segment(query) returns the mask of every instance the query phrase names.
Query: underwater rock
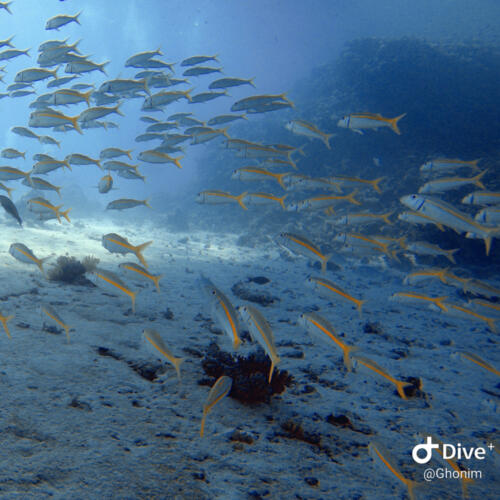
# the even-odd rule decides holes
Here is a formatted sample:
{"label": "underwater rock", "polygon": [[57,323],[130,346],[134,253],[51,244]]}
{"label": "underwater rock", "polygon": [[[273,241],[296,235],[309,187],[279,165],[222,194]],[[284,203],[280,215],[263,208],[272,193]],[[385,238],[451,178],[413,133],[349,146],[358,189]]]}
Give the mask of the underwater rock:
{"label": "underwater rock", "polygon": [[47,273],[49,280],[84,286],[94,287],[95,285],[85,277],[85,273],[94,270],[99,261],[99,259],[89,256],[84,258],[82,262],[81,262],[72,256],[60,256],[52,267]]}
{"label": "underwater rock", "polygon": [[203,369],[210,379],[203,379],[197,383],[201,385],[213,385],[214,381],[224,374],[232,378],[232,388],[228,395],[244,404],[252,405],[262,403],[269,403],[273,394],[280,394],[293,383],[293,378],[286,371],[275,368],[270,384],[268,378],[271,363],[268,357],[261,351],[251,354],[247,357],[239,356],[234,357],[225,351],[221,351],[216,343],[211,343],[202,364]]}

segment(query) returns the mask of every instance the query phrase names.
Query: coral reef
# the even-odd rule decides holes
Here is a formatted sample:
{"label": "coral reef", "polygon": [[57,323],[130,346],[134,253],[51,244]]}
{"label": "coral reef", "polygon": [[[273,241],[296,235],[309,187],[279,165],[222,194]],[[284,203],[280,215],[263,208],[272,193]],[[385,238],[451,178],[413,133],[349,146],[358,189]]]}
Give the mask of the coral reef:
{"label": "coral reef", "polygon": [[84,286],[94,286],[92,282],[85,277],[85,273],[93,271],[100,260],[92,256],[85,257],[81,262],[74,257],[65,255],[58,257],[57,261],[47,273],[49,280]]}
{"label": "coral reef", "polygon": [[286,371],[275,369],[270,384],[267,380],[271,364],[269,358],[261,351],[251,354],[247,357],[239,356],[234,357],[230,354],[220,350],[216,343],[211,343],[202,362],[202,366],[205,372],[210,378],[199,381],[200,385],[211,385],[222,375],[230,376],[233,382],[229,396],[245,404],[252,405],[263,403],[269,403],[273,394],[280,394],[293,383],[293,378]]}

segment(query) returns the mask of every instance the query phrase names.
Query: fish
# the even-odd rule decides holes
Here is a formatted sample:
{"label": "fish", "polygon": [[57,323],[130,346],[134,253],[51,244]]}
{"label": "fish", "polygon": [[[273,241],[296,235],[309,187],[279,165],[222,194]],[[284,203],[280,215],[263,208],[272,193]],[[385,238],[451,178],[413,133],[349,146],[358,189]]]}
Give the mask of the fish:
{"label": "fish", "polygon": [[11,198],[11,193],[14,189],[15,188],[10,188],[5,185],[4,184],[0,182],[0,189],[5,190],[3,191],[7,192],[9,198]]}
{"label": "fish", "polygon": [[27,55],[29,58],[29,51],[30,49],[23,50],[13,49],[8,49],[1,52],[0,53],[0,61],[3,60],[9,60],[22,55]]}
{"label": "fish", "polygon": [[433,297],[413,292],[396,292],[391,296],[389,300],[402,303],[412,303],[421,304],[423,303],[432,304],[438,307],[441,311],[447,312],[447,307],[444,301],[448,298],[447,296]]}
{"label": "fish", "polygon": [[123,113],[119,109],[120,104],[115,105],[117,106],[111,107],[100,106],[96,107],[91,107],[85,110],[80,114],[78,118],[77,118],[79,122],[93,121],[113,113],[117,114],[124,117]]}
{"label": "fish", "polygon": [[133,274],[134,277],[144,278],[153,281],[155,285],[156,289],[158,293],[160,292],[159,281],[162,278],[163,274],[157,275],[153,275],[146,270],[146,269],[141,266],[131,262],[127,262],[123,263],[119,263],[119,267]]}
{"label": "fish", "polygon": [[401,135],[401,132],[398,126],[398,122],[406,115],[406,112],[394,118],[386,118],[379,114],[365,113],[359,113],[357,114],[351,114],[343,117],[337,124],[338,127],[347,128],[352,130],[360,134],[364,134],[361,129],[376,129],[382,127],[390,127],[397,135]]}
{"label": "fish", "polygon": [[70,76],[59,77],[55,79],[54,79],[47,83],[47,88],[50,88],[59,87],[63,85],[67,84],[79,76],[75,75],[72,75]]}
{"label": "fish", "polygon": [[236,102],[231,106],[230,110],[234,112],[235,111],[246,111],[251,112],[256,110],[258,112],[263,110],[267,105],[271,105],[277,103],[275,102],[281,103],[286,107],[292,107],[294,106],[293,102],[286,97],[286,93],[281,94],[273,95],[257,95],[248,97],[240,100]]}
{"label": "fish", "polygon": [[481,178],[486,174],[487,170],[485,170],[476,176],[471,178],[452,177],[435,179],[426,183],[419,188],[418,192],[424,194],[431,194],[445,192],[451,190],[460,188],[469,184],[473,184],[481,189],[485,189],[485,185],[481,182]]}
{"label": "fish", "polygon": [[331,176],[326,178],[329,182],[345,187],[359,188],[360,187],[370,187],[380,194],[381,190],[379,185],[381,181],[385,179],[385,177],[381,177],[373,180],[362,179],[354,177],[342,176]]}
{"label": "fish", "polygon": [[60,192],[61,186],[56,186],[45,180],[41,178],[37,177],[30,176],[29,178],[25,178],[22,182],[22,184],[30,187],[36,190],[43,190],[56,191],[60,198],[61,196]]}
{"label": "fish", "polygon": [[234,350],[237,350],[241,344],[240,327],[236,310],[225,294],[216,287],[208,278],[201,276],[200,279],[200,285],[208,298],[214,315],[217,319],[225,332],[232,342]]}
{"label": "fish", "polygon": [[69,23],[74,22],[80,25],[79,17],[82,11],[79,11],[76,15],[72,16],[68,15],[58,15],[51,18],[46,22],[45,29],[48,30],[54,29],[58,30],[61,27]]}
{"label": "fish", "polygon": [[222,204],[233,203],[235,200],[244,210],[248,209],[243,201],[247,194],[249,193],[245,192],[239,195],[233,195],[229,193],[221,191],[215,190],[209,190],[198,193],[196,200],[197,203],[206,204]]}
{"label": "fish", "polygon": [[369,452],[373,459],[376,461],[380,460],[389,470],[393,475],[407,487],[410,500],[414,500],[414,488],[420,484],[410,479],[406,478],[398,468],[398,467],[393,464],[388,452],[378,443],[371,441],[368,446]]}
{"label": "fish", "polygon": [[189,68],[182,73],[183,76],[198,76],[206,74],[208,74],[216,72],[222,72],[221,68],[208,67],[200,66],[196,66]]}
{"label": "fish", "polygon": [[406,249],[414,253],[422,255],[440,256],[444,256],[454,264],[456,263],[454,256],[454,254],[460,250],[460,248],[446,250],[436,245],[431,244],[424,241],[417,241],[406,244]]}
{"label": "fish", "polygon": [[43,275],[46,275],[42,264],[51,256],[42,259],[37,258],[31,250],[25,245],[21,243],[12,243],[9,248],[9,253],[17,260],[21,262],[31,264],[35,264],[39,268]]}
{"label": "fish", "polygon": [[477,355],[469,352],[464,351],[460,353],[463,358],[473,362],[474,363],[491,372],[500,377],[500,370],[497,369],[481,358]]}
{"label": "fish", "polygon": [[15,82],[21,82],[30,83],[43,80],[50,77],[57,78],[57,68],[53,71],[41,68],[28,68],[18,72],[15,76],[14,79]]}
{"label": "fish", "polygon": [[124,293],[130,297],[132,305],[132,312],[135,313],[135,304],[136,298],[138,291],[132,291],[118,276],[111,272],[100,268],[95,268],[92,272],[96,277],[108,284],[116,288]]}
{"label": "fish", "polygon": [[176,164],[177,168],[182,169],[180,161],[183,157],[174,158],[165,153],[159,151],[151,150],[141,152],[137,157],[142,161],[150,163],[159,163],[163,164],[170,163]]}
{"label": "fish", "polygon": [[214,81],[209,84],[208,88],[210,89],[231,88],[229,87],[239,86],[247,84],[255,88],[255,84],[253,82],[253,78],[249,79],[234,78],[230,77],[226,77]]}
{"label": "fish", "polygon": [[125,63],[125,67],[135,67],[138,63],[139,65],[143,63],[157,55],[162,56],[163,54],[159,48],[153,51],[146,51],[135,54],[127,59]]}
{"label": "fish", "polygon": [[361,205],[361,203],[353,197],[358,192],[354,191],[352,193],[345,195],[321,195],[312,197],[301,201],[297,203],[297,204],[290,208],[290,210],[296,209],[298,211],[307,210],[307,209],[311,210],[326,209],[334,206],[340,203],[347,202],[356,205]]}
{"label": "fish", "polygon": [[200,144],[205,143],[216,138],[217,137],[222,136],[229,137],[227,133],[227,127],[222,129],[211,129],[205,130],[193,135],[193,138],[191,144]]}
{"label": "fish", "polygon": [[134,253],[143,266],[147,268],[148,266],[142,254],[142,253],[147,247],[153,243],[153,241],[149,241],[145,243],[135,246],[130,243],[127,239],[115,233],[109,233],[102,236],[102,244],[109,252],[114,253],[125,254],[130,253]]}
{"label": "fish", "polygon": [[418,224],[422,225],[433,224],[441,231],[445,231],[444,226],[434,220],[430,217],[422,213],[406,211],[398,214],[398,219],[411,223]]}
{"label": "fish", "polygon": [[500,318],[496,318],[485,316],[469,308],[464,305],[450,302],[446,302],[442,305],[444,305],[445,309],[441,308],[441,312],[445,312],[451,316],[471,320],[480,320],[485,322],[488,326],[491,331],[495,333],[497,332],[496,321],[500,320]]}
{"label": "fish", "polygon": [[241,114],[243,115],[219,115],[212,118],[208,120],[207,125],[210,126],[216,125],[220,125],[234,121],[240,119],[248,120],[245,114]]}
{"label": "fish", "polygon": [[295,233],[283,232],[275,237],[275,240],[277,244],[287,249],[294,254],[303,256],[311,260],[320,262],[322,272],[326,272],[326,266],[331,257],[331,254],[327,255],[323,254],[318,247],[313,244],[310,240],[303,236]]}
{"label": "fish", "polygon": [[[312,178],[308,176],[300,174],[292,174],[285,178],[285,184],[289,189],[298,190],[315,190],[319,189],[324,190],[331,190],[336,192],[341,193],[342,191],[338,183],[333,182],[326,178]],[[285,163],[288,165],[288,162]]]}
{"label": "fish", "polygon": [[145,182],[146,177],[140,174],[137,168],[136,169],[120,170],[117,171],[117,175],[120,177],[133,180],[141,180]]}
{"label": "fish", "polygon": [[90,72],[97,70],[107,75],[105,68],[109,63],[111,61],[106,61],[102,63],[96,63],[92,61],[88,60],[82,59],[83,60],[70,62],[66,64],[65,69],[65,73],[74,74],[78,74]]}
{"label": "fish", "polygon": [[306,136],[310,139],[314,138],[322,140],[328,149],[331,149],[330,140],[335,134],[328,134],[321,131],[315,125],[305,121],[295,119],[297,120],[292,120],[286,123],[285,128],[295,134],[300,135]]}
{"label": "fish", "polygon": [[132,159],[131,155],[132,149],[130,150],[125,150],[118,148],[111,147],[109,148],[103,149],[100,153],[99,157],[101,160],[104,159],[111,159],[117,157],[124,156],[128,156],[129,159]]}
{"label": "fish", "polygon": [[409,274],[404,278],[403,283],[406,285],[414,285],[426,280],[433,279],[439,279],[443,284],[447,284],[445,277],[448,270],[446,269],[421,269],[423,270],[416,271]]}
{"label": "fish", "polygon": [[220,92],[212,91],[208,91],[191,96],[191,100],[188,102],[191,104],[206,102],[210,101],[218,97],[224,96],[228,95],[226,91]]}
{"label": "fish", "polygon": [[60,142],[50,136],[44,135],[45,136],[40,136],[39,141],[43,144],[57,145],[60,149]]}
{"label": "fish", "polygon": [[97,166],[102,169],[101,165],[100,160],[91,158],[85,155],[77,153],[73,153],[66,156],[65,161],[70,164],[75,165],[86,165],[93,164]]}
{"label": "fish", "polygon": [[401,398],[405,400],[408,399],[404,391],[404,387],[411,387],[413,384],[395,379],[376,363],[372,360],[355,352],[352,356],[356,363],[359,363],[373,371],[389,381],[395,385],[398,393]]}
{"label": "fish", "polygon": [[480,161],[479,159],[468,161],[457,159],[436,158],[425,163],[420,167],[420,171],[426,173],[438,173],[450,171],[454,171],[460,168],[471,168],[474,170],[479,170],[478,163]]}
{"label": "fish", "polygon": [[299,317],[298,323],[306,328],[307,332],[321,341],[341,349],[343,354],[343,361],[344,365],[348,371],[352,371],[351,353],[358,349],[357,346],[352,346],[347,344],[337,335],[333,326],[324,318],[316,313],[313,312],[309,313],[302,313]]}
{"label": "fish", "polygon": [[129,199],[118,199],[112,201],[107,204],[106,209],[109,210],[121,210],[128,209],[143,205],[150,208],[152,207],[149,204],[148,199],[143,200]]}
{"label": "fish", "polygon": [[[8,1],[4,2],[0,2],[0,8],[6,10],[9,14],[13,14],[12,13],[9,6],[12,4],[12,1]],[[9,38],[12,39],[13,37]]]}
{"label": "fish", "polygon": [[72,328],[64,322],[55,309],[51,305],[46,304],[41,306],[41,311],[47,315],[48,317],[65,330],[67,342],[70,343],[70,338],[69,333]]}
{"label": "fish", "polygon": [[499,225],[500,223],[500,207],[497,208],[494,207],[490,208],[483,208],[475,215],[474,220],[475,220],[481,223]]}
{"label": "fish", "polygon": [[41,175],[46,174],[50,172],[59,168],[63,168],[65,167],[71,170],[69,163],[65,160],[61,161],[48,157],[47,158],[43,157],[44,158],[37,161],[34,165],[32,171],[28,174],[34,174]]}
{"label": "fish", "polygon": [[41,137],[29,129],[25,127],[16,126],[11,128],[11,131],[16,134],[24,137],[33,138],[38,140]]}
{"label": "fish", "polygon": [[218,62],[218,58],[217,60],[218,55],[210,56],[203,55],[199,55],[197,56],[192,56],[183,60],[180,64],[180,66],[192,66],[203,63],[209,61],[213,61]]}
{"label": "fish", "polygon": [[146,132],[162,132],[178,128],[178,126],[177,122],[157,122],[152,124],[147,127]]}
{"label": "fish", "polygon": [[463,204],[480,205],[500,205],[500,192],[482,191],[476,191],[465,196],[461,201]]}
{"label": "fish", "polygon": [[401,197],[400,201],[410,209],[428,216],[444,226],[450,227],[459,233],[469,232],[477,234],[485,243],[486,255],[489,255],[492,238],[500,234],[500,229],[484,226],[472,219],[466,214],[461,212],[442,200],[429,196],[417,194],[412,194]]}
{"label": "fish", "polygon": [[346,301],[355,305],[360,315],[362,312],[362,308],[366,301],[354,297],[337,285],[331,281],[323,278],[312,276],[306,279],[306,284],[314,289],[321,295],[328,299],[341,300]]}
{"label": "fish", "polygon": [[86,102],[87,106],[90,106],[90,98],[93,94],[93,90],[90,90],[87,92],[82,93],[77,90],[73,89],[60,89],[53,92],[45,102],[52,105],[62,105],[77,104],[81,102]]}
{"label": "fish", "polygon": [[111,175],[107,174],[101,178],[98,184],[98,189],[99,193],[104,194],[108,192],[112,189],[113,183],[113,179]]}
{"label": "fish", "polygon": [[4,158],[13,159],[20,158],[21,156],[24,160],[25,158],[25,152],[21,152],[15,149],[11,148],[6,148],[1,151],[0,156]]}
{"label": "fish", "polygon": [[82,134],[82,132],[78,122],[80,118],[79,116],[70,117],[52,110],[44,109],[46,110],[36,111],[31,113],[28,123],[30,127],[54,127],[67,124],[72,125],[75,130]]}
{"label": "fish", "polygon": [[229,394],[232,386],[232,379],[227,376],[220,376],[210,390],[205,404],[203,407],[203,415],[201,423],[200,432],[200,437],[203,437],[204,433],[204,428],[206,417],[216,403]]}
{"label": "fish", "polygon": [[278,202],[283,210],[287,209],[285,205],[284,201],[287,196],[286,194],[280,198],[269,193],[256,192],[254,193],[246,193],[246,195],[243,199],[244,205],[273,205]]}
{"label": "fish", "polygon": [[343,245],[345,244],[354,246],[363,247],[369,248],[385,254],[393,258],[394,254],[389,250],[390,242],[386,242],[378,239],[374,237],[369,237],[362,234],[354,233],[338,233],[333,237],[333,241],[334,241]]}
{"label": "fish", "polygon": [[137,172],[138,166],[139,165],[134,165],[126,163],[121,161],[115,160],[109,160],[104,163],[103,166],[104,169],[110,171],[115,171],[117,172],[127,170],[136,170]]}
{"label": "fish", "polygon": [[286,187],[283,182],[283,178],[289,174],[289,172],[282,173],[280,174],[271,172],[269,170],[257,167],[243,167],[233,170],[231,177],[233,179],[238,179],[244,181],[254,181],[271,180],[275,180],[279,183],[282,188],[286,190]]}
{"label": "fish", "polygon": [[7,197],[3,195],[0,195],[0,203],[1,205],[7,213],[13,217],[19,224],[22,228],[22,221],[21,217],[20,217],[16,207],[12,201]]}
{"label": "fish", "polygon": [[373,214],[365,212],[360,213],[349,213],[345,215],[337,217],[335,220],[331,221],[332,224],[338,226],[346,225],[348,226],[369,225],[367,224],[382,222],[391,226],[393,223],[389,218],[393,212],[388,212],[384,214]]}
{"label": "fish", "polygon": [[281,361],[277,354],[273,332],[269,324],[260,311],[251,305],[237,307],[237,310],[241,317],[248,327],[253,340],[258,342],[271,360],[271,365],[267,383],[271,383],[272,376],[275,366]]}
{"label": "fish", "polygon": [[30,211],[39,214],[41,218],[48,215],[53,216],[58,219],[59,223],[62,223],[60,216],[62,215],[68,222],[72,222],[67,214],[70,212],[71,208],[64,211],[61,211],[62,205],[55,206],[47,200],[41,197],[34,197],[27,201]]}
{"label": "fish", "polygon": [[13,167],[5,166],[0,166],[0,180],[5,181],[21,179],[25,178],[29,179],[31,172],[25,172]]}
{"label": "fish", "polygon": [[0,48],[6,46],[12,47],[13,49],[13,45],[11,43],[15,35],[12,35],[12,36],[6,39],[2,40],[0,40]]}
{"label": "fish", "polygon": [[160,334],[156,330],[149,328],[145,328],[143,332],[144,339],[152,345],[155,350],[162,354],[165,359],[173,365],[176,371],[179,382],[181,379],[180,366],[183,361],[185,361],[185,358],[179,358],[174,356],[168,348]]}
{"label": "fish", "polygon": [[14,315],[5,315],[0,312],[0,323],[2,324],[3,328],[9,339],[12,338],[8,327],[7,322],[14,318]]}
{"label": "fish", "polygon": [[185,91],[161,91],[146,98],[141,108],[143,110],[145,110],[162,106],[165,106],[183,98],[189,101],[191,100],[190,91],[191,93],[192,89]]}

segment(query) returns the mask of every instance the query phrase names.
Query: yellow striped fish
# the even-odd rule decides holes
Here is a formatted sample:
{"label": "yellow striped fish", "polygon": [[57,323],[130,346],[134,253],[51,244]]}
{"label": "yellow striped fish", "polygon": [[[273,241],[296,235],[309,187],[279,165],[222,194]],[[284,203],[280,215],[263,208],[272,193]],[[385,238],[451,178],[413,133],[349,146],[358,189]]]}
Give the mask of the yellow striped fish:
{"label": "yellow striped fish", "polygon": [[186,359],[182,358],[175,357],[167,347],[164,341],[158,332],[153,329],[146,328],[143,332],[144,338],[150,344],[159,352],[173,365],[176,370],[179,381],[181,380],[180,367],[181,363]]}
{"label": "yellow striped fish", "polygon": [[303,256],[314,261],[320,261],[322,272],[326,272],[326,266],[328,261],[331,257],[331,254],[325,255],[309,240],[303,236],[297,234],[284,232],[275,237],[276,241],[280,246],[285,247],[294,254]]}
{"label": "yellow striped fish", "polygon": [[210,412],[214,405],[227,395],[230,391],[232,386],[232,379],[227,376],[220,376],[212,387],[210,391],[206,402],[203,408],[203,415],[201,423],[200,432],[200,437],[203,437],[204,433],[204,427],[206,416]]}

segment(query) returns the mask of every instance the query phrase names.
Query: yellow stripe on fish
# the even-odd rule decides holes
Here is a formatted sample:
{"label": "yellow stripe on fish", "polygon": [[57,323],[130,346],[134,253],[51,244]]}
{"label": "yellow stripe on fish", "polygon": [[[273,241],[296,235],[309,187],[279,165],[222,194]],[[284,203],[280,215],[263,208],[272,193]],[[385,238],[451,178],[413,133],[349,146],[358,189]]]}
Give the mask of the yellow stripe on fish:
{"label": "yellow stripe on fish", "polygon": [[385,371],[385,370],[372,360],[356,353],[355,352],[352,356],[356,362],[357,362],[368,368],[392,383],[396,386],[397,391],[399,395],[403,400],[408,400],[403,388],[412,386],[413,384],[402,381],[396,379]]}
{"label": "yellow stripe on fish", "polygon": [[131,272],[136,276],[142,277],[150,280],[154,282],[156,289],[158,293],[160,292],[159,281],[162,278],[163,274],[157,275],[153,275],[146,270],[146,269],[141,266],[131,262],[120,263],[119,266],[120,268]]}
{"label": "yellow stripe on fish", "polygon": [[126,238],[119,235],[115,233],[110,233],[102,236],[102,244],[106,249],[112,253],[119,253],[121,254],[134,253],[143,266],[147,268],[148,266],[142,254],[142,253],[147,247],[153,243],[153,241],[149,241],[139,245],[135,246],[130,243]]}
{"label": "yellow stripe on fish", "polygon": [[312,313],[304,313],[299,316],[299,324],[303,325],[309,333],[330,344],[333,344],[341,349],[343,353],[343,359],[344,365],[348,371],[352,371],[352,364],[350,356],[353,351],[359,349],[355,346],[351,346],[342,341],[336,334],[334,328],[326,319],[315,313],[311,312]]}
{"label": "yellow stripe on fish", "polygon": [[461,356],[466,359],[473,362],[474,363],[491,372],[500,377],[500,370],[499,370],[495,368],[477,355],[473,353],[467,352],[463,351],[465,352],[461,352]]}
{"label": "yellow stripe on fish", "polygon": [[208,395],[207,400],[203,408],[203,415],[201,423],[200,432],[200,437],[203,437],[204,433],[204,429],[205,421],[206,417],[211,410],[214,406],[216,404],[230,392],[232,385],[232,379],[227,376],[220,376],[217,380],[211,389]]}
{"label": "yellow stripe on fish", "polygon": [[67,342],[70,343],[70,338],[69,334],[71,327],[64,322],[59,315],[52,306],[48,305],[42,305],[41,309],[43,313],[44,313],[57,324],[65,330]]}
{"label": "yellow stripe on fish", "polygon": [[135,292],[130,289],[122,282],[120,278],[113,273],[102,269],[96,268],[93,272],[96,277],[113,286],[124,293],[130,297],[132,304],[132,311],[135,312],[135,304],[136,296],[138,292]]}
{"label": "yellow stripe on fish", "polygon": [[209,191],[203,191],[197,194],[196,203],[209,204],[221,204],[230,203],[236,201],[244,210],[248,209],[242,200],[247,196],[247,191],[239,195],[232,195],[226,192],[215,190]]}
{"label": "yellow stripe on fish", "polygon": [[367,301],[363,300],[357,299],[352,296],[337,285],[330,281],[323,278],[315,277],[309,277],[306,281],[307,284],[313,287],[321,294],[325,295],[329,298],[346,300],[355,304],[358,310],[359,314],[361,314],[363,304]]}
{"label": "yellow stripe on fish", "polygon": [[320,260],[322,272],[325,272],[327,263],[331,256],[322,254],[318,247],[316,247],[313,243],[303,236],[297,234],[282,232],[275,238],[278,244],[285,247],[293,253],[302,255],[313,260]]}
{"label": "yellow stripe on fish", "polygon": [[158,332],[152,329],[147,328],[143,330],[144,339],[148,342],[170,362],[174,367],[176,371],[179,381],[181,380],[180,367],[181,363],[186,359],[182,358],[175,357],[167,347],[164,341]]}
{"label": "yellow stripe on fish", "polygon": [[10,340],[11,336],[7,323],[7,322],[14,318],[14,315],[3,315],[1,312],[0,315],[0,321],[3,327],[5,332]]}

